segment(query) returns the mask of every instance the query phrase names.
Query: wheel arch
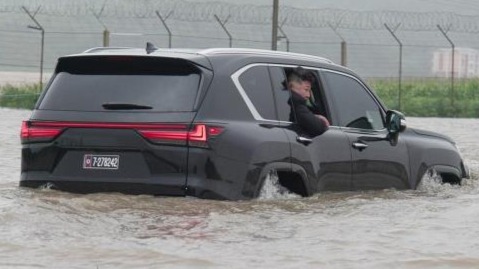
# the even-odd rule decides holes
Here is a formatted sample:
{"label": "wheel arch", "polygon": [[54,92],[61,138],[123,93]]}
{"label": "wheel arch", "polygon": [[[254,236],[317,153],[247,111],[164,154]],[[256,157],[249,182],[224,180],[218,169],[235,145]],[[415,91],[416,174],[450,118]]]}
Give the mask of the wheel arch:
{"label": "wheel arch", "polygon": [[408,142],[407,140],[411,172],[410,183],[410,187],[414,189],[417,188],[426,172],[433,168],[447,183],[459,183],[466,174],[462,158],[456,146],[452,142],[442,138],[429,135],[419,135],[413,130],[407,133]]}
{"label": "wheel arch", "polygon": [[436,165],[432,167],[434,168],[441,177],[443,183],[458,184],[460,184],[462,177],[462,171],[456,168],[456,167],[444,165]]}
{"label": "wheel arch", "polygon": [[300,166],[295,164],[280,162],[273,162],[275,163],[270,163],[264,166],[259,176],[259,185],[256,192],[256,197],[260,196],[261,189],[263,188],[265,180],[268,174],[272,171],[276,171],[278,178],[279,184],[285,187],[290,191],[298,194],[304,197],[309,196],[313,193],[312,192],[308,184],[308,179],[306,171]]}
{"label": "wheel arch", "polygon": [[463,171],[453,166],[437,164],[427,165],[423,163],[418,171],[416,177],[417,179],[414,188],[415,189],[419,186],[424,177],[428,171],[433,170],[440,176],[443,183],[456,184],[460,184],[463,177]]}

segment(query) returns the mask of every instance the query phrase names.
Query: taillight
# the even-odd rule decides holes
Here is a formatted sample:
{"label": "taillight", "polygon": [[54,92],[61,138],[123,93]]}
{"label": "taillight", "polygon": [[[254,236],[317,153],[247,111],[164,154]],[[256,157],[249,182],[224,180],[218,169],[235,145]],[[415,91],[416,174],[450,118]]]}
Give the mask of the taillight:
{"label": "taillight", "polygon": [[208,147],[207,140],[219,135],[223,132],[224,128],[220,126],[211,126],[204,124],[197,124],[193,125],[189,129],[187,124],[127,123],[112,123],[90,122],[51,122],[29,121],[23,121],[21,131],[21,137],[22,143],[39,142],[48,142],[54,139],[64,131],[69,128],[115,129],[131,129],[136,131],[146,139],[153,143],[167,144],[186,145],[201,147]]}
{"label": "taillight", "polygon": [[62,132],[64,128],[63,127],[48,125],[50,124],[44,124],[40,122],[23,121],[21,129],[21,139],[22,143],[37,142],[47,142],[52,140],[58,136]]}
{"label": "taillight", "polygon": [[187,145],[201,147],[208,147],[207,141],[211,138],[215,137],[223,132],[223,127],[214,126],[210,126],[203,124],[196,124],[189,130],[184,126],[186,128],[177,129],[179,128],[143,129],[138,129],[138,132],[144,137],[150,141],[154,143],[163,143],[174,144]]}

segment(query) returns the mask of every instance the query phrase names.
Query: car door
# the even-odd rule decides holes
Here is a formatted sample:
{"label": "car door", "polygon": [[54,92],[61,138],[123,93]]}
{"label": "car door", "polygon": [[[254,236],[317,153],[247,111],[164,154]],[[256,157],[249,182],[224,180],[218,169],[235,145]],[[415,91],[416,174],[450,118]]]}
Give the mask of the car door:
{"label": "car door", "polygon": [[[342,129],[336,126],[332,126],[324,134],[315,137],[311,137],[304,133],[296,123],[290,121],[291,108],[288,102],[291,93],[286,86],[286,73],[297,66],[275,65],[270,65],[270,73],[272,81],[274,96],[277,110],[277,114],[281,124],[289,139],[291,147],[291,161],[293,170],[303,169],[307,175],[307,188],[313,193],[318,191],[331,190],[351,190],[351,152],[348,140]],[[324,97],[320,91],[320,84],[318,78],[313,85],[314,96],[318,102]],[[314,70],[316,78],[318,77],[318,72]],[[326,104],[321,104],[326,106],[326,111],[330,111]]]}
{"label": "car door", "polygon": [[358,79],[351,75],[335,71],[321,70],[321,76],[325,83],[327,95],[331,100],[334,107],[333,112],[337,118],[338,124],[348,138],[352,156],[352,186],[354,190],[393,188],[401,189],[408,188],[409,161],[406,143],[400,136],[395,139],[390,139],[388,132],[385,127],[384,111],[368,88]]}
{"label": "car door", "polygon": [[260,189],[262,182],[257,180],[258,176],[257,172],[269,167],[271,168],[289,171],[290,148],[288,138],[282,129],[276,115],[274,96],[271,86],[268,65],[265,63],[255,63],[246,66],[237,71],[232,77],[234,83],[244,101],[249,109],[255,120],[230,121],[228,124],[228,131],[234,135],[229,137],[229,143],[241,144],[240,148],[223,146],[233,153],[225,152],[222,154],[234,154],[237,158],[248,162],[249,167],[248,176],[243,188],[242,194],[246,196],[255,196]]}

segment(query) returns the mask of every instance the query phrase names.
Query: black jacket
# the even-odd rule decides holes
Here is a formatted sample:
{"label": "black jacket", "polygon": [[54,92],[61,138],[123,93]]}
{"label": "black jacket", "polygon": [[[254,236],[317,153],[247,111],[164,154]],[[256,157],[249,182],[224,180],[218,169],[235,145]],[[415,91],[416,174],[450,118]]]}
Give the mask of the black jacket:
{"label": "black jacket", "polygon": [[328,126],[313,113],[312,109],[307,106],[306,100],[296,93],[291,91],[292,94],[290,100],[289,98],[288,103],[291,107],[290,115],[289,120],[298,124],[304,132],[311,136],[317,136],[322,134],[328,130]]}

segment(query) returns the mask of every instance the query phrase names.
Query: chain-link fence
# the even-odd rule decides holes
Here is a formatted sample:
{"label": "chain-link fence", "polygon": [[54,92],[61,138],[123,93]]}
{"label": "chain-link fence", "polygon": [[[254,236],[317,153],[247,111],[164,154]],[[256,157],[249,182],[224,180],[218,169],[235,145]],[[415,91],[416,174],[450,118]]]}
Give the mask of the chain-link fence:
{"label": "chain-link fence", "polygon": [[[44,73],[42,78],[47,79],[54,67],[56,59],[62,55],[78,53],[92,47],[105,46],[132,47],[144,47],[147,41],[153,42],[157,47],[174,48],[241,47],[267,49],[271,48],[272,5],[248,5],[212,2],[193,2],[184,0],[142,1],[113,0],[105,1],[82,0],[78,1],[44,0],[4,0],[0,10],[0,72],[36,72],[36,81],[40,80],[40,72]],[[463,16],[451,13],[423,13],[380,11],[364,12],[333,9],[303,9],[281,6],[279,13],[278,49],[321,56],[350,67],[360,75],[371,80],[386,79],[394,82],[398,92],[395,106],[401,107],[401,94],[407,81],[439,79],[453,91],[464,78],[479,77],[479,17]],[[17,73],[3,73],[3,81],[14,83],[31,82],[31,77],[12,76]]]}

